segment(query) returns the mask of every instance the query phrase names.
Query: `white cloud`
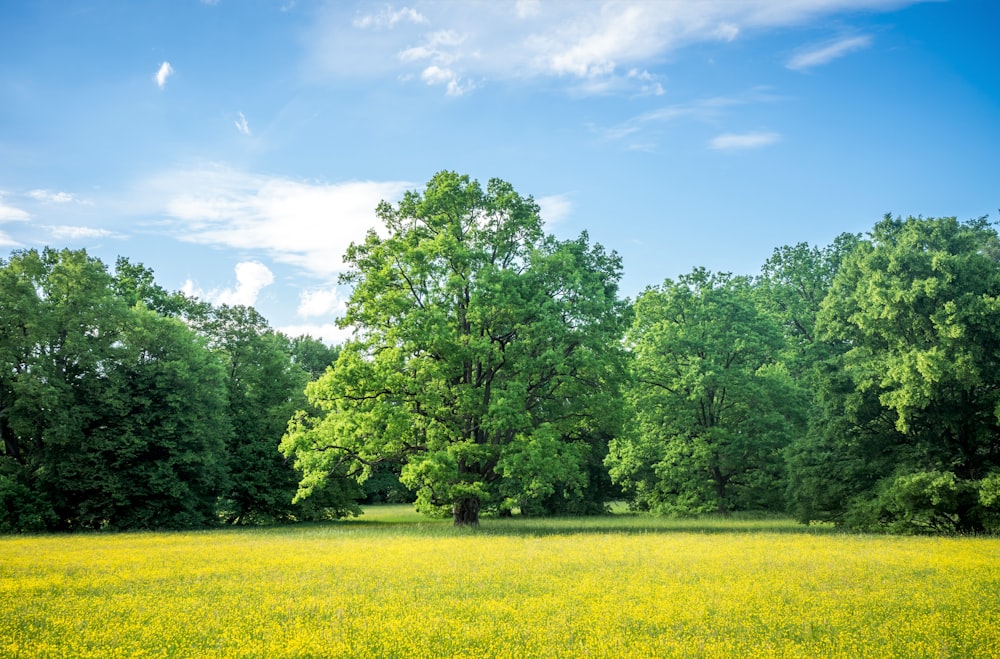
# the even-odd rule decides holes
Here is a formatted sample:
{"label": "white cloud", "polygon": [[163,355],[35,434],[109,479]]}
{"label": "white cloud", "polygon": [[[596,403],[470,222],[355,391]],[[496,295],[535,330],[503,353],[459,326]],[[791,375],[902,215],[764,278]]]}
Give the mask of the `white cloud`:
{"label": "white cloud", "polygon": [[714,36],[728,42],[735,40],[740,33],[740,28],[737,24],[723,22],[717,26],[714,32]]}
{"label": "white cloud", "polygon": [[732,133],[719,135],[712,139],[709,144],[710,148],[718,150],[741,150],[758,148],[770,145],[780,140],[780,135],[773,132],[749,132],[751,133],[733,134]]}
{"label": "white cloud", "polygon": [[238,119],[234,121],[234,125],[235,125],[238,131],[244,135],[249,135],[251,131],[250,130],[247,119],[243,113],[239,111],[238,115]]}
{"label": "white cloud", "polygon": [[301,293],[297,313],[304,318],[342,314],[346,309],[346,301],[336,288],[305,291]]}
{"label": "white cloud", "polygon": [[279,262],[291,264],[320,279],[330,280],[345,269],[342,257],[350,242],[362,242],[368,230],[380,225],[373,211],[381,200],[394,201],[413,185],[407,182],[360,181],[332,184],[299,181],[253,174],[218,166],[206,166],[188,170],[169,172],[147,183],[138,194],[172,219],[169,228],[179,239],[193,243],[219,245],[245,250],[258,250]]}
{"label": "white cloud", "polygon": [[404,62],[427,60],[440,64],[447,65],[464,57],[459,49],[468,37],[452,30],[444,30],[429,34],[421,45],[407,48],[399,53],[399,59]]}
{"label": "white cloud", "polygon": [[3,195],[0,193],[0,222],[19,221],[26,221],[30,219],[29,213],[19,208],[6,204],[3,199]]}
{"label": "white cloud", "polygon": [[823,65],[848,54],[868,47],[873,39],[867,35],[854,37],[846,38],[802,51],[790,59],[786,66],[790,69],[800,71]]}
{"label": "white cloud", "polygon": [[406,7],[396,10],[388,6],[377,14],[369,14],[357,17],[353,22],[354,27],[361,28],[391,29],[400,23],[424,24],[428,22],[426,17],[416,10],[412,8]]}
{"label": "white cloud", "polygon": [[276,330],[281,332],[288,336],[293,337],[308,335],[329,345],[337,345],[342,343],[351,338],[354,331],[354,327],[340,328],[336,323],[324,323],[320,324],[293,324],[277,327]]}
{"label": "white cloud", "polygon": [[170,63],[165,60],[160,66],[154,78],[158,87],[162,89],[165,85],[168,77],[174,73],[174,71]]}
{"label": "white cloud", "polygon": [[540,214],[546,225],[551,225],[556,224],[564,220],[571,214],[573,207],[572,201],[567,194],[558,194],[538,198],[536,201],[540,208]]}
{"label": "white cloud", "polygon": [[[476,3],[431,2],[419,4],[420,10],[387,8],[352,20],[341,3],[329,3],[306,39],[313,72],[320,76],[386,76],[402,80],[427,79],[431,65],[452,73],[450,81],[508,80],[541,77],[563,78],[570,89],[585,93],[629,92],[650,82],[627,76],[630,70],[646,70],[663,64],[671,53],[691,44],[710,43],[724,44],[765,31],[818,23],[849,11],[888,11],[926,0],[799,0],[784,2],[773,0],[678,0],[659,2],[644,0],[608,0],[597,2],[520,0],[516,2]],[[825,57],[837,56],[866,45],[857,37],[839,44],[840,51],[825,47]],[[449,93],[457,91],[442,80]],[[407,29],[388,30],[406,23]],[[384,28],[376,34],[367,28]]]}
{"label": "white cloud", "polygon": [[237,282],[235,288],[204,292],[189,278],[180,289],[187,296],[200,298],[215,304],[254,306],[261,290],[274,282],[274,276],[270,269],[262,263],[251,261],[238,263],[235,267],[235,273]]}
{"label": "white cloud", "polygon": [[66,192],[54,192],[49,190],[39,189],[28,191],[27,196],[37,201],[44,203],[48,203],[63,204],[78,201],[74,195]]}
{"label": "white cloud", "polygon": [[20,247],[22,243],[20,243],[9,236],[9,235],[2,231],[0,231],[0,247]]}
{"label": "white cloud", "polygon": [[518,18],[523,19],[538,16],[541,11],[541,5],[540,0],[518,0],[515,4],[515,14]]}
{"label": "white cloud", "polygon": [[103,229],[77,226],[63,225],[46,227],[53,237],[60,240],[77,240],[93,238],[115,237],[116,233]]}
{"label": "white cloud", "polygon": [[469,81],[463,81],[450,69],[438,67],[437,65],[432,65],[423,70],[421,74],[421,79],[429,85],[437,85],[441,84],[446,86],[446,94],[450,96],[459,96],[473,89],[474,85]]}

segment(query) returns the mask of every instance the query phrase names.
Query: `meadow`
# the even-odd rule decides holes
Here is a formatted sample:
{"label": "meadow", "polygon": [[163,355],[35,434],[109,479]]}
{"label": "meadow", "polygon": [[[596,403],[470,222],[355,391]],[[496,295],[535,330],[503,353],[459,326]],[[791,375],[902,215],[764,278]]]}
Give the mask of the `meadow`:
{"label": "meadow", "polygon": [[1000,657],[1000,538],[904,537],[847,534],[776,520],[668,520],[625,515],[588,519],[486,519],[479,530],[454,529],[448,521],[423,520],[402,506],[370,508],[362,519],[320,525],[196,532],[17,536],[0,537],[0,657],[952,657]]}

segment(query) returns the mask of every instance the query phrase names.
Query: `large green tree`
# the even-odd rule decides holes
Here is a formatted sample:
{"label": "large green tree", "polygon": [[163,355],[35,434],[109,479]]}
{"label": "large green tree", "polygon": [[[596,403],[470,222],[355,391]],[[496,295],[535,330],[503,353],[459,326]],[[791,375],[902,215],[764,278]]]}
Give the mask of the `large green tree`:
{"label": "large green tree", "polygon": [[198,338],[180,321],[165,318],[145,308],[142,302],[116,294],[116,281],[100,261],[79,250],[18,251],[0,265],[0,324],[0,432],[3,436],[3,452],[0,456],[0,526],[10,529],[187,526],[211,522],[223,474],[220,452],[225,423],[220,374]]}
{"label": "large green tree", "polygon": [[822,387],[822,423],[792,458],[799,516],[838,519],[856,526],[902,530],[983,529],[996,505],[995,489],[1000,465],[1000,269],[997,234],[985,219],[961,223],[954,218],[893,218],[887,215],[845,260],[835,279],[818,320],[818,336],[841,345],[839,354],[827,362]]}
{"label": "large green tree", "polygon": [[755,509],[781,509],[784,488],[782,450],[803,426],[805,407],[803,396],[780,361],[783,339],[777,321],[758,307],[751,279],[699,270],[645,291],[635,302],[635,317],[626,339],[633,356],[627,401],[633,420],[628,432],[612,442],[608,462],[613,478],[624,485],[637,507],[678,514]]}
{"label": "large green tree", "polygon": [[356,328],[354,339],[346,343],[334,367],[307,389],[308,397],[324,414],[296,416],[282,445],[304,472],[299,495],[304,496],[334,473],[351,473],[363,480],[382,462],[402,463],[402,480],[418,493],[418,506],[424,510],[450,508],[456,525],[477,524],[483,506],[501,510],[546,498],[558,490],[567,498],[579,497],[588,487],[587,467],[595,438],[614,432],[620,337],[626,305],[618,299],[619,257],[589,243],[586,235],[564,243],[544,234],[537,204],[501,180],[491,180],[485,190],[466,176],[443,171],[434,176],[423,193],[409,191],[396,206],[384,202],[376,209],[385,231],[369,233],[364,242],[350,246],[345,258],[351,268],[342,281],[354,287],[342,324]]}

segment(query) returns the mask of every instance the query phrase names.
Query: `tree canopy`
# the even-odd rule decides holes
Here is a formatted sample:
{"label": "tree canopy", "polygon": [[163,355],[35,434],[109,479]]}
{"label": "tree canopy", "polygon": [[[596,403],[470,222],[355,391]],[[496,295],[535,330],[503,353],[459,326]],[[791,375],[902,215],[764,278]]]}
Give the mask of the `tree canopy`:
{"label": "tree canopy", "polygon": [[324,415],[298,415],[281,445],[305,473],[299,496],[305,496],[337,469],[366,479],[379,462],[402,462],[402,481],[418,493],[418,506],[425,510],[450,508],[456,524],[477,524],[481,507],[503,510],[551,495],[559,487],[567,497],[582,496],[589,484],[585,467],[594,437],[615,432],[615,402],[625,305],[618,298],[619,258],[589,243],[586,235],[564,242],[544,234],[537,204],[497,178],[484,189],[466,176],[443,171],[432,178],[423,193],[408,192],[396,206],[384,202],[376,209],[385,231],[371,231],[363,243],[351,245],[345,258],[351,268],[342,281],[354,286],[342,324],[355,328],[355,338],[344,345],[335,366],[306,390],[310,400]]}
{"label": "tree canopy", "polygon": [[213,305],[158,286],[152,271],[121,256],[112,270],[83,250],[17,250],[0,263],[0,531],[179,528],[324,519],[360,514],[359,501],[413,501],[424,513],[451,515],[456,525],[477,525],[481,515],[602,513],[612,499],[625,499],[634,509],[676,515],[765,510],[872,531],[917,532],[1000,532],[1000,237],[987,219],[884,217],[866,235],[842,234],[825,248],[801,243],[776,248],[756,277],[697,269],[644,291],[634,302],[619,298],[622,261],[583,234],[565,241],[545,233],[538,204],[496,178],[483,187],[469,177],[443,170],[421,190],[375,209],[382,226],[348,248],[341,283],[352,290],[341,324],[354,332],[341,346],[279,333],[252,307]]}
{"label": "tree canopy", "polygon": [[[277,448],[292,411],[307,404],[302,390],[311,375],[287,338],[272,331],[258,314],[249,308],[214,307],[159,288],[148,269],[120,258],[113,273],[83,250],[16,251],[0,268],[0,530],[182,528],[212,525],[222,520],[241,522],[321,517],[353,510],[356,487],[335,488],[308,507],[291,505],[299,476]],[[297,345],[315,370],[324,352],[303,338]]]}
{"label": "tree canopy", "polygon": [[613,477],[624,484],[638,507],[682,514],[751,509],[780,510],[783,506],[783,464],[781,451],[804,424],[804,398],[780,361],[783,341],[777,321],[758,308],[751,279],[699,270],[646,291],[636,300],[634,321],[627,337],[632,356],[630,384],[626,398],[633,421],[627,433],[613,441],[608,461]]}
{"label": "tree canopy", "polygon": [[817,323],[819,335],[839,346],[839,352],[827,362],[821,395],[822,413],[814,432],[794,455],[798,474],[797,503],[800,514],[841,518],[855,526],[904,530],[982,530],[996,512],[995,489],[1000,458],[1000,269],[997,234],[983,218],[963,223],[953,218],[893,218],[887,215],[844,261],[825,300]]}

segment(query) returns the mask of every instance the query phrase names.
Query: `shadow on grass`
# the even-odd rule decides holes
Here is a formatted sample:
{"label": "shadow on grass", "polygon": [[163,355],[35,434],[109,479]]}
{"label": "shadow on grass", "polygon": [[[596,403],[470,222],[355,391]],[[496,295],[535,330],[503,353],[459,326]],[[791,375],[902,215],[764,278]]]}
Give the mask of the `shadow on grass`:
{"label": "shadow on grass", "polygon": [[812,526],[800,524],[789,518],[768,516],[734,515],[729,517],[717,516],[706,516],[695,518],[669,518],[643,514],[619,513],[597,516],[563,517],[524,517],[516,515],[508,518],[483,517],[478,528],[455,528],[450,519],[436,519],[423,516],[408,506],[367,506],[364,516],[325,523],[302,525],[308,528],[336,531],[381,534],[448,535],[542,536],[585,534],[670,534],[685,533],[708,534],[748,534],[755,533],[825,535],[850,533],[842,529],[830,526]]}

